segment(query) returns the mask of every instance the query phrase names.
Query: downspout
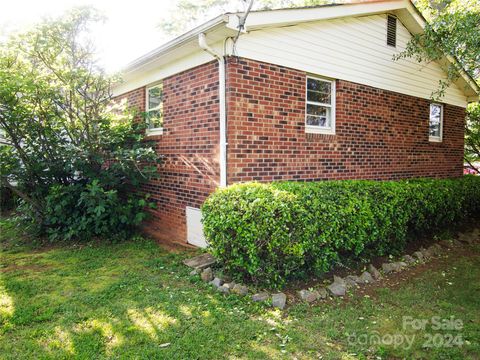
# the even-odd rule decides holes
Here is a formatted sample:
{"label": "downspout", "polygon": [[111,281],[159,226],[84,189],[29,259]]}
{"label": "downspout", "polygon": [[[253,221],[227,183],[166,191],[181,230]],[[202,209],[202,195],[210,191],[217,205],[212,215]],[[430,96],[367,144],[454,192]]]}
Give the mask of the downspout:
{"label": "downspout", "polygon": [[218,61],[219,69],[219,95],[220,135],[219,164],[220,162],[220,187],[226,187],[227,183],[227,145],[226,122],[226,87],[225,64],[225,58],[223,54],[219,56],[207,43],[205,33],[200,33],[198,37],[199,47],[211,55]]}

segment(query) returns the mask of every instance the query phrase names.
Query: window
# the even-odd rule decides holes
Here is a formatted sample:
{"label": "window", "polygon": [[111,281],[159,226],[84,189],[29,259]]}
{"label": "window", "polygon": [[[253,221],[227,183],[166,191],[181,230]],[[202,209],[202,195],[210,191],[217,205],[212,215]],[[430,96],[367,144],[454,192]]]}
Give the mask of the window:
{"label": "window", "polygon": [[394,47],[396,47],[396,40],[397,24],[397,18],[391,15],[387,15],[387,45]]}
{"label": "window", "polygon": [[439,142],[442,141],[443,113],[443,107],[441,104],[437,104],[433,103],[434,104],[430,104],[429,127],[429,137],[430,141],[435,141]]}
{"label": "window", "polygon": [[163,133],[163,84],[157,84],[146,89],[146,110],[147,132],[148,135],[158,135]]}
{"label": "window", "polygon": [[335,81],[327,80],[314,77],[307,77],[306,92],[306,132],[316,133],[333,134],[335,133]]}

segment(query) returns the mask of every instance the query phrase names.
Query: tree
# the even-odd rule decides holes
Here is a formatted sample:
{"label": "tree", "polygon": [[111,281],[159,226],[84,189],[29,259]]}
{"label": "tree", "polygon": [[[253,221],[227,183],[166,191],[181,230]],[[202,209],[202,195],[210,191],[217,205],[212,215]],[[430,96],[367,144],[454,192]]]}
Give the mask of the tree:
{"label": "tree", "polygon": [[470,105],[467,109],[466,129],[465,136],[465,160],[476,173],[480,175],[480,168],[473,164],[480,161],[480,106],[478,102]]}
{"label": "tree", "polygon": [[[188,30],[203,21],[223,13],[230,12],[244,12],[251,0],[239,0],[235,1],[229,0],[176,0],[172,10],[165,15],[160,21],[159,26],[165,34],[174,35],[178,35]],[[334,0],[254,0],[252,10],[260,10],[297,7],[319,5],[337,2]]]}
{"label": "tree", "polygon": [[26,33],[14,35],[0,48],[0,125],[10,146],[0,146],[0,177],[1,185],[10,189],[22,200],[22,212],[35,226],[38,231],[47,233],[53,238],[85,238],[108,233],[125,233],[145,217],[143,207],[147,204],[144,196],[130,191],[152,177],[157,169],[152,165],[158,157],[150,143],[144,143],[140,123],[134,121],[133,114],[118,108],[112,112],[110,88],[114,79],[106,75],[96,64],[92,47],[88,37],[88,28],[92,23],[101,19],[95,11],[89,8],[77,8],[58,20],[45,21]]}
{"label": "tree", "polygon": [[460,76],[460,72],[464,70],[473,78],[478,79],[480,74],[480,3],[476,0],[418,0],[416,4],[425,16],[428,22],[422,34],[414,35],[407,45],[405,50],[397,57],[408,57],[413,58],[419,62],[430,61],[441,61],[446,55],[456,60],[449,62],[446,68],[447,79],[439,81],[439,87],[434,96],[441,97],[448,86]]}

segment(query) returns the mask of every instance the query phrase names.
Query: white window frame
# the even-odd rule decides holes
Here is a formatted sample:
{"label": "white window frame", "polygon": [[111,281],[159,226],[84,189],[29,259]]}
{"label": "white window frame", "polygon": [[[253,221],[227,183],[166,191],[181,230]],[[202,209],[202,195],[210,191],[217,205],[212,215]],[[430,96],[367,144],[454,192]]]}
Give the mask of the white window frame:
{"label": "white window frame", "polygon": [[440,122],[439,136],[430,136],[430,133],[429,136],[429,141],[432,142],[442,142],[443,140],[443,131],[444,111],[444,105],[439,103],[430,103],[429,108],[429,115],[428,120],[429,130],[427,131],[430,131],[430,120],[431,106],[434,105],[440,106],[441,109]]}
{"label": "white window frame", "polygon": [[[149,90],[164,85],[160,82],[158,82],[154,84],[146,87],[145,100],[145,112],[147,115],[150,111],[159,110],[162,106],[163,108],[163,104],[159,104],[157,107],[153,108],[149,108]],[[149,136],[162,135],[163,133],[163,127],[159,128],[149,128],[147,123],[146,135]],[[162,101],[163,103],[163,98]]]}
{"label": "white window frame", "polygon": [[[307,75],[305,82],[305,132],[307,133],[322,134],[335,135],[335,117],[336,99],[336,82],[334,79],[330,79],[311,75]],[[327,82],[331,84],[331,104],[328,104],[311,101],[308,100],[308,79],[313,79],[319,81]],[[312,125],[307,125],[307,118],[308,114],[307,112],[308,104],[320,106],[329,107],[331,116],[331,126],[327,128],[327,127],[314,126]]]}

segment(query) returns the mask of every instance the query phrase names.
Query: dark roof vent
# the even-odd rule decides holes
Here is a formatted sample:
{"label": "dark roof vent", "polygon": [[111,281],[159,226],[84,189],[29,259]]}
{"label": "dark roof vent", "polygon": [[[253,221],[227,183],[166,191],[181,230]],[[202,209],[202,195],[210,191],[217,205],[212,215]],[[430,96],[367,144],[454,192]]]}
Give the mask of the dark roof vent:
{"label": "dark roof vent", "polygon": [[397,18],[391,15],[387,15],[387,45],[394,47],[396,47],[396,40],[397,24]]}

